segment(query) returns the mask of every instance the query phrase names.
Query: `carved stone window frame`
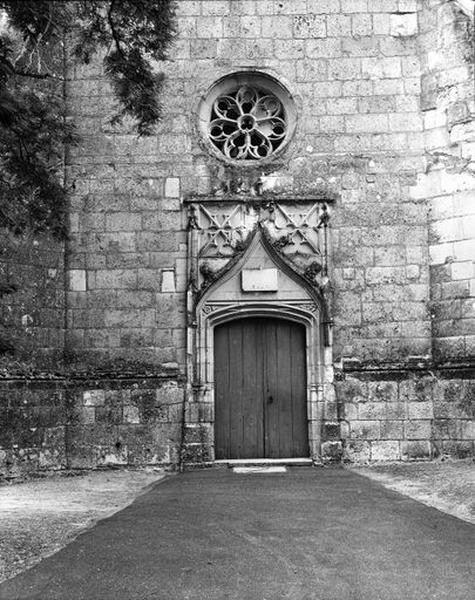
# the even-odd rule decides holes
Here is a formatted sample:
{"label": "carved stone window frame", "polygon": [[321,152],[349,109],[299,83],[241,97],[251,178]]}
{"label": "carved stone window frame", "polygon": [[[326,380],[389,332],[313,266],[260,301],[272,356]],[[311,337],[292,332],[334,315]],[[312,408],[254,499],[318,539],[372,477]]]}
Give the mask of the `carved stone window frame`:
{"label": "carved stone window frame", "polygon": [[[198,106],[198,129],[204,141],[204,145],[209,153],[223,162],[234,167],[254,167],[267,164],[278,158],[287,147],[293,136],[297,125],[297,110],[295,102],[291,94],[283,84],[272,76],[260,71],[246,70],[225,75],[213,83],[201,99]],[[252,159],[235,159],[227,157],[214,144],[209,137],[209,128],[213,104],[218,98],[227,92],[243,86],[250,86],[270,94],[278,99],[284,108],[287,131],[285,137],[278,147],[267,157]]]}

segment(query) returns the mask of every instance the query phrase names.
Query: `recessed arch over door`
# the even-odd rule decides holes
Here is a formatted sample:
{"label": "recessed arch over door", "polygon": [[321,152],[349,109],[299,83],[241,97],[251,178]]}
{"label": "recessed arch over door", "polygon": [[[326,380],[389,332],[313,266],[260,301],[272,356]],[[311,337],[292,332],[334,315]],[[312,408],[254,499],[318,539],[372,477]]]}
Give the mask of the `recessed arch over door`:
{"label": "recessed arch over door", "polygon": [[309,453],[308,434],[306,365],[306,329],[304,325],[290,320],[267,317],[247,317],[229,321],[215,327],[214,335],[215,395],[215,455],[217,459],[276,458],[306,457]]}

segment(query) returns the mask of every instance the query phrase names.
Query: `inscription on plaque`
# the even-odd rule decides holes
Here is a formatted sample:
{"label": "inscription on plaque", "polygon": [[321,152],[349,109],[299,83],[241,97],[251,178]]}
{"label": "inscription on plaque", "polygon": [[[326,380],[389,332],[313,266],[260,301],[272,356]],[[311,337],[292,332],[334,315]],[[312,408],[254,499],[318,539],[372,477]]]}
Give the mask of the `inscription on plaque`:
{"label": "inscription on plaque", "polygon": [[247,292],[269,292],[278,291],[278,274],[277,269],[244,269],[241,274],[242,291]]}

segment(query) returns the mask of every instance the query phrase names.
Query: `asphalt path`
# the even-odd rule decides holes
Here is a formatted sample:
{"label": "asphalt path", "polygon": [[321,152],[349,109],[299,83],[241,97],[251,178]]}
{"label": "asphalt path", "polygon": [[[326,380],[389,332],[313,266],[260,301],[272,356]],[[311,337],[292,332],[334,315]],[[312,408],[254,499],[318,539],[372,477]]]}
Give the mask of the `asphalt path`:
{"label": "asphalt path", "polygon": [[68,546],[31,569],[0,585],[0,599],[9,600],[303,600],[474,600],[475,526],[425,506],[350,471],[335,469],[297,467],[281,474],[236,474],[227,469],[208,469],[172,476],[160,482],[126,509],[99,523]]}

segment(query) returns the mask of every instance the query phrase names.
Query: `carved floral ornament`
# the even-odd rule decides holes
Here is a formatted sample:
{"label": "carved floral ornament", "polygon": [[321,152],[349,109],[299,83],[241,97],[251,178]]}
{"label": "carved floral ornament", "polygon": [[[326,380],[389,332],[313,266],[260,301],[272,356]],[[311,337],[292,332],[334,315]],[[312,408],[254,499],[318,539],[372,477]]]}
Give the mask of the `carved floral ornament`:
{"label": "carved floral ornament", "polygon": [[244,163],[269,158],[285,146],[294,130],[296,119],[295,107],[290,95],[281,84],[265,74],[241,72],[223,78],[212,86],[201,103],[199,111],[201,132],[210,144],[211,148],[217,155],[229,160]]}
{"label": "carved floral ornament", "polygon": [[208,132],[210,140],[226,157],[233,159],[257,159],[269,157],[281,144],[285,138],[287,131],[286,117],[283,105],[277,97],[248,85],[221,95],[214,101]]}
{"label": "carved floral ornament", "polygon": [[231,267],[247,248],[254,232],[259,228],[275,252],[279,255],[311,284],[323,285],[327,275],[328,249],[327,228],[329,217],[328,204],[321,201],[284,203],[286,202],[235,202],[189,203],[189,231],[190,257],[192,261],[192,280],[195,289],[205,288]]}

